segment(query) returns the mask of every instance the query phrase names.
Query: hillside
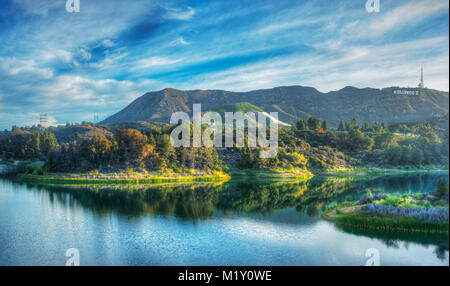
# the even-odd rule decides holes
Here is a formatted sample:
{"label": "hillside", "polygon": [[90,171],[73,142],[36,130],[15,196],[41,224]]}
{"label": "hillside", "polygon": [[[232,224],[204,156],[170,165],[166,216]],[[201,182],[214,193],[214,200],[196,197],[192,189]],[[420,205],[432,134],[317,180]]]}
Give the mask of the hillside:
{"label": "hillside", "polygon": [[146,121],[169,122],[172,113],[178,111],[192,112],[192,105],[201,102],[203,111],[212,110],[224,105],[245,102],[257,106],[267,112],[279,111],[279,120],[289,123],[294,123],[299,119],[306,119],[313,115],[329,121],[330,125],[336,127],[341,119],[349,121],[354,117],[360,122],[366,122],[373,123],[377,121],[386,123],[399,122],[414,122],[426,120],[436,114],[448,112],[449,106],[449,97],[448,92],[426,89],[421,89],[418,95],[393,94],[396,89],[419,91],[416,89],[398,88],[392,87],[383,89],[346,87],[340,90],[323,93],[311,87],[295,86],[289,86],[245,92],[233,92],[221,90],[197,90],[185,91],[173,89],[167,89],[147,93],[135,100],[122,110],[106,119],[101,123],[113,123],[139,121]]}
{"label": "hillside", "polygon": [[109,131],[109,132],[116,133],[118,129],[135,129],[140,131],[144,133],[146,133],[151,130],[155,130],[159,131],[164,130],[170,127],[170,125],[166,123],[156,122],[134,121],[136,122],[123,122],[111,124],[98,124],[97,127],[102,128]]}
{"label": "hillside", "polygon": [[237,103],[231,104],[226,104],[213,109],[211,110],[222,114],[223,116],[225,112],[239,112],[243,113],[250,112],[260,112],[264,111],[260,108],[250,103],[246,102],[241,102]]}
{"label": "hillside", "polygon": [[85,139],[91,138],[95,136],[105,136],[110,137],[114,135],[107,130],[90,125],[85,124],[83,125],[59,126],[56,128],[51,128],[47,131],[53,132],[59,143],[60,142],[65,142],[70,141],[79,136]]}
{"label": "hillside", "polygon": [[[244,114],[244,113],[251,112],[262,112],[264,115],[272,120],[276,120],[272,116],[260,108],[250,103],[246,102],[241,102],[237,103],[231,104],[226,104],[213,109],[212,111],[214,111],[220,113],[223,118],[225,117],[225,112],[240,112]],[[290,127],[291,125],[280,120],[277,120],[279,126]],[[257,127],[258,125],[259,127],[258,122],[254,122]]]}

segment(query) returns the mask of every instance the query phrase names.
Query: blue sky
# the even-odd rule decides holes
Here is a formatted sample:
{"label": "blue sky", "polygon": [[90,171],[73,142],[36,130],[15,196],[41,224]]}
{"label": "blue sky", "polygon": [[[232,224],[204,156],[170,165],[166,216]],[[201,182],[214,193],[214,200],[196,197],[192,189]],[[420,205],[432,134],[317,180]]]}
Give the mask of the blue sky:
{"label": "blue sky", "polygon": [[348,85],[360,87],[416,86],[419,81],[420,65],[424,66],[426,87],[449,91],[449,5],[447,0],[380,0],[380,13],[368,13],[365,8],[366,0],[320,1],[259,0],[255,1],[230,0],[222,1],[160,1],[80,0],[80,13],[68,13],[65,8],[66,0],[0,0],[0,129],[10,129],[12,125],[30,125],[38,123],[39,113],[48,113],[53,124],[69,122],[92,121],[95,113],[102,119],[118,111],[143,93],[170,87],[180,89],[220,89],[243,91],[286,85],[312,86],[323,92],[340,89]]}

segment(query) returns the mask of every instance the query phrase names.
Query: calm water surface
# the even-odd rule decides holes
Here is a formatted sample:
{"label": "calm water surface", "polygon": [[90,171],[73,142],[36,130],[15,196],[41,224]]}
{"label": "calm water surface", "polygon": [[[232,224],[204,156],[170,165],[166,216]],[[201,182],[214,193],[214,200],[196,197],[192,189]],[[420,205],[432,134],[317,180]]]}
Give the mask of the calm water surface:
{"label": "calm water surface", "polygon": [[448,173],[380,177],[372,179],[336,178],[315,178],[307,182],[287,182],[233,181],[223,184],[212,184],[117,187],[55,187],[26,184],[0,178],[0,265],[64,265],[67,259],[65,255],[67,248],[78,248],[82,265],[364,265],[367,259],[365,255],[367,248],[379,249],[381,265],[449,265],[449,245],[448,236],[417,234],[397,234],[362,231],[341,228],[320,218],[320,214],[326,205],[335,202],[358,199],[369,190],[373,193],[422,193],[432,191],[438,179],[443,178],[448,179]]}

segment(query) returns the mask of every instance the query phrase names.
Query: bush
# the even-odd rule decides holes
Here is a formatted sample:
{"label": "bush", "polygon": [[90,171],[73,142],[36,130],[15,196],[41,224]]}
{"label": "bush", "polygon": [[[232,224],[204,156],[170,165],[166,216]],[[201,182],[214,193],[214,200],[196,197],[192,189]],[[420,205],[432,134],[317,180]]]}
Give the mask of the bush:
{"label": "bush", "polygon": [[436,201],[435,204],[437,206],[444,206],[448,204],[446,200],[441,200],[443,199]]}
{"label": "bush", "polygon": [[42,176],[44,175],[44,172],[42,168],[40,166],[38,169],[37,167],[36,173],[37,175]]}
{"label": "bush", "polygon": [[36,168],[34,164],[27,164],[25,167],[26,174],[33,174],[35,172]]}
{"label": "bush", "polygon": [[381,205],[396,207],[398,207],[402,199],[403,198],[392,196],[387,196],[385,200],[381,202]]}
{"label": "bush", "polygon": [[362,213],[366,213],[383,217],[410,217],[414,218],[418,220],[432,222],[449,222],[449,214],[448,210],[433,208],[413,208],[397,207],[389,206],[374,204],[370,204],[361,208],[360,211]]}
{"label": "bush", "polygon": [[329,204],[328,204],[325,209],[326,210],[330,210],[336,207],[337,207],[337,202],[333,202]]}
{"label": "bush", "polygon": [[422,194],[418,194],[413,197],[418,200],[423,200],[424,196]]}

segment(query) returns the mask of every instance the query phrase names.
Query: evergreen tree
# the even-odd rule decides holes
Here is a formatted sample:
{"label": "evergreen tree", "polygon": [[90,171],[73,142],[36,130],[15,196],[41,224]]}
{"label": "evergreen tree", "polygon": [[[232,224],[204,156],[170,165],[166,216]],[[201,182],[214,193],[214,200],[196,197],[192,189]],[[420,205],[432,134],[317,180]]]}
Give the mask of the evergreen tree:
{"label": "evergreen tree", "polygon": [[350,129],[355,129],[359,128],[358,122],[357,122],[356,118],[353,118],[351,121],[350,125]]}
{"label": "evergreen tree", "polygon": [[343,120],[341,120],[338,128],[338,131],[345,131],[345,124]]}
{"label": "evergreen tree", "polygon": [[300,119],[302,120],[297,121],[296,126],[297,129],[302,131],[307,129],[307,124],[306,120]]}
{"label": "evergreen tree", "polygon": [[328,120],[323,120],[322,123],[321,128],[325,131],[329,131],[329,125],[327,121]]}

